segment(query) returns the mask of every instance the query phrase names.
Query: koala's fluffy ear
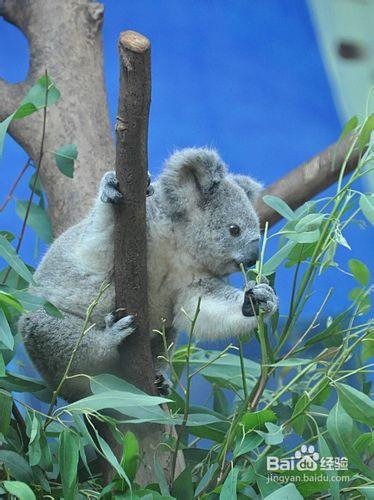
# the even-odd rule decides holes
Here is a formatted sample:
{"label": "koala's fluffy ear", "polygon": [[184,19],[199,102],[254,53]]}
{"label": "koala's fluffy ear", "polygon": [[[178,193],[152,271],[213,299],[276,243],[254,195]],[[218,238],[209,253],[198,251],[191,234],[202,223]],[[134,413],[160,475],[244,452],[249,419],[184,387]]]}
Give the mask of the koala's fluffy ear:
{"label": "koala's fluffy ear", "polygon": [[187,148],[176,152],[166,161],[163,176],[164,180],[170,187],[173,183],[178,188],[191,184],[206,195],[212,193],[215,187],[224,177],[227,173],[227,167],[215,150],[207,148]]}
{"label": "koala's fluffy ear", "polygon": [[234,180],[245,192],[247,196],[251,202],[255,202],[259,194],[263,188],[262,184],[256,181],[249,176],[241,175],[231,175],[232,180]]}

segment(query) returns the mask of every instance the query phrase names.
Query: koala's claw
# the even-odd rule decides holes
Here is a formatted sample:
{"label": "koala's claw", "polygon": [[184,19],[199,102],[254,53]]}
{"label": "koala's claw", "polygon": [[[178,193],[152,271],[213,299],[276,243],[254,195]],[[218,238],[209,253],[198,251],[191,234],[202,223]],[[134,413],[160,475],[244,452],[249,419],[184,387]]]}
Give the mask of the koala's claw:
{"label": "koala's claw", "polygon": [[118,315],[116,311],[114,311],[105,316],[105,323],[106,327],[105,331],[113,343],[119,346],[123,340],[133,333],[136,327],[134,317],[130,315],[126,316],[122,318],[118,319]]}
{"label": "koala's claw", "polygon": [[243,315],[249,317],[259,315],[260,308],[265,314],[272,314],[278,308],[278,299],[273,289],[265,282],[258,284],[254,282],[250,282],[245,290],[242,311]]}
{"label": "koala's claw", "polygon": [[166,376],[164,372],[160,371],[156,371],[156,377],[155,382],[154,382],[160,396],[169,396],[171,392],[172,384],[172,383]]}
{"label": "koala's claw", "polygon": [[111,171],[106,173],[102,179],[101,184],[100,197],[102,202],[105,203],[119,204],[123,199],[123,194],[119,191],[118,186],[118,182],[115,173]]}

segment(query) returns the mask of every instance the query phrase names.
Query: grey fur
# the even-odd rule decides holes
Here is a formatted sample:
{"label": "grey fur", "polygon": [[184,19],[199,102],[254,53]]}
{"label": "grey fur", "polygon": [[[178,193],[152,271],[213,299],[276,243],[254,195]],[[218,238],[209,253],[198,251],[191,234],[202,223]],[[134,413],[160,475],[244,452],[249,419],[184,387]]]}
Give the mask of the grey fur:
{"label": "grey fur", "polygon": [[[252,204],[261,186],[250,178],[228,174],[226,166],[215,151],[206,148],[192,149],[175,152],[167,161],[159,179],[153,184],[154,194],[147,199],[147,216],[150,332],[165,326],[168,344],[173,342],[178,331],[190,329],[190,319],[194,314],[200,296],[201,310],[195,328],[196,338],[218,338],[236,336],[254,329],[257,323],[256,317],[244,315],[242,309],[247,293],[230,286],[222,278],[238,270],[239,263],[253,261],[260,233],[258,218]],[[63,311],[65,319],[57,319],[40,310],[21,317],[20,326],[28,353],[42,375],[51,387],[55,387],[59,381],[81,332],[87,307],[97,294],[101,283],[113,280],[113,200],[118,200],[117,182],[113,171],[104,176],[96,203],[87,218],[61,235],[51,246],[35,273],[35,279],[39,286],[32,291],[44,296]],[[130,317],[116,322],[111,313],[114,308],[114,288],[112,283],[93,312],[92,321],[95,325],[87,334],[77,352],[71,373],[97,374],[102,372],[119,373],[118,345],[133,329]],[[262,284],[251,287],[252,294],[266,314],[273,312],[277,306],[277,299],[272,289]],[[70,401],[88,394],[87,377],[72,378],[65,386],[62,395]],[[164,353],[159,333],[151,333],[152,350],[155,358]],[[241,228],[240,236],[232,237],[228,229],[234,223]]]}

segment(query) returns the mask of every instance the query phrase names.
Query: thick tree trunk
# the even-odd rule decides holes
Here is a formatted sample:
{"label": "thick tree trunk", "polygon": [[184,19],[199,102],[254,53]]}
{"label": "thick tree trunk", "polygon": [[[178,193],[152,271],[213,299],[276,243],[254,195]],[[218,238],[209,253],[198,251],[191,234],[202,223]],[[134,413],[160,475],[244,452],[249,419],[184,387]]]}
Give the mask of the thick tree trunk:
{"label": "thick tree trunk", "polygon": [[[44,151],[52,151],[67,143],[77,143],[78,152],[74,180],[69,179],[57,170],[52,154],[45,153],[41,170],[41,178],[49,200],[49,209],[55,235],[58,235],[85,215],[90,207],[98,188],[99,182],[104,172],[113,168],[115,158],[108,113],[104,80],[101,28],[104,8],[102,4],[85,0],[2,0],[0,4],[0,15],[20,29],[28,39],[30,51],[30,63],[27,79],[19,84],[12,85],[0,80],[0,121],[13,112],[28,90],[46,70],[61,92],[62,99],[48,110],[48,125]],[[36,163],[42,127],[42,118],[39,112],[24,119],[11,124],[10,133]]]}

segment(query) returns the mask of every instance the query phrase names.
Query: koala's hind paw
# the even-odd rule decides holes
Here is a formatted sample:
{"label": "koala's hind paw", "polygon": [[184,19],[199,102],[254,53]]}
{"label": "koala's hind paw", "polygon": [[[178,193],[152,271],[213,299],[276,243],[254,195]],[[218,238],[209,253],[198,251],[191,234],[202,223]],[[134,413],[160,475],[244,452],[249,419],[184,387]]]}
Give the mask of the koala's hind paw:
{"label": "koala's hind paw", "polygon": [[105,174],[102,179],[100,189],[100,198],[103,203],[107,203],[118,204],[123,200],[123,194],[119,191],[118,186],[118,182],[116,177],[115,172],[111,171]]}
{"label": "koala's hind paw", "polygon": [[155,382],[154,382],[160,396],[169,396],[171,392],[172,384],[172,383],[166,376],[164,372],[160,371],[156,371],[156,377]]}
{"label": "koala's hind paw", "polygon": [[116,311],[114,311],[106,316],[105,319],[106,328],[105,329],[106,334],[113,345],[119,346],[125,338],[126,338],[134,332],[136,327],[134,317],[130,315],[124,317],[119,319],[118,318]]}
{"label": "koala's hind paw", "polygon": [[250,282],[245,290],[244,296],[244,300],[242,308],[243,315],[249,317],[258,315],[260,308],[266,315],[272,314],[278,308],[278,299],[273,289],[267,283],[255,284],[255,282]]}

